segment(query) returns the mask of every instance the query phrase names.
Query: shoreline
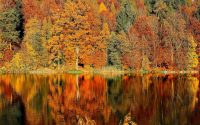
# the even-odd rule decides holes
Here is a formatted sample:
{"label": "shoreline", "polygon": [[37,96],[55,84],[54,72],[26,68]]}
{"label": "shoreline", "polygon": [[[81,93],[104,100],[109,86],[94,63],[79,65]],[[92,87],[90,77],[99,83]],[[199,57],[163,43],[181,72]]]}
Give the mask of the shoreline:
{"label": "shoreline", "polygon": [[132,74],[199,74],[199,71],[197,70],[186,70],[188,71],[180,70],[178,71],[174,70],[153,70],[145,71],[139,70],[141,71],[137,71],[129,70],[131,71],[123,70],[119,70],[99,69],[95,69],[89,70],[85,69],[75,70],[54,70],[46,68],[42,69],[26,71],[15,71],[11,72],[8,70],[1,71],[0,69],[0,74],[93,74],[110,75],[115,75]]}

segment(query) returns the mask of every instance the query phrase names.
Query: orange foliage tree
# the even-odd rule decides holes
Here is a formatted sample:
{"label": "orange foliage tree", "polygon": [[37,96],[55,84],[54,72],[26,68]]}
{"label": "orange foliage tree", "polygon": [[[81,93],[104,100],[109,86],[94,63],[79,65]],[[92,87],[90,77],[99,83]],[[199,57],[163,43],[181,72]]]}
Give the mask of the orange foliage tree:
{"label": "orange foliage tree", "polygon": [[[100,20],[93,9],[87,4],[83,1],[84,2],[79,1],[73,2],[67,2],[64,7],[64,9],[59,11],[55,11],[55,13],[53,17],[53,27],[52,29],[54,33],[52,38],[50,44],[54,44],[54,42],[58,41],[63,48],[66,64],[67,66],[76,67],[78,63],[85,65],[103,66],[106,63],[105,56],[97,56],[97,55],[105,53],[105,47],[106,43],[105,42],[103,38],[102,40],[103,35],[101,35],[101,24]],[[105,61],[97,62],[93,62],[94,57],[100,60],[104,60]],[[55,45],[51,46],[54,47]],[[52,40],[55,39],[57,40]]]}

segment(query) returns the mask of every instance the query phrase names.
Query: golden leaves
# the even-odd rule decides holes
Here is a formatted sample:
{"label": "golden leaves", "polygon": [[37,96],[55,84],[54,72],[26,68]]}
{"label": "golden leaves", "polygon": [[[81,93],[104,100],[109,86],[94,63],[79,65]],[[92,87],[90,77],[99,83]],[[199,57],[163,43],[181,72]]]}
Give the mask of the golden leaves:
{"label": "golden leaves", "polygon": [[99,6],[99,11],[98,12],[100,13],[108,11],[107,10],[107,9],[103,2],[101,2],[101,4]]}

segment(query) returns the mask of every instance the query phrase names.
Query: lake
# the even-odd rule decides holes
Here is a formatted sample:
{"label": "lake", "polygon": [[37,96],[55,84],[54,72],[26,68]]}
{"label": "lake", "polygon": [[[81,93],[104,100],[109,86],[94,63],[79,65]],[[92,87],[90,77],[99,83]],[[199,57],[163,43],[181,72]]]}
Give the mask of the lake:
{"label": "lake", "polygon": [[200,125],[200,94],[199,75],[154,75],[150,74],[146,75],[138,75],[134,74],[130,75],[95,75],[89,74],[81,75],[63,74],[47,75],[9,74],[4,75],[0,75],[0,125],[77,125],[127,125],[128,123],[132,123],[132,125]]}

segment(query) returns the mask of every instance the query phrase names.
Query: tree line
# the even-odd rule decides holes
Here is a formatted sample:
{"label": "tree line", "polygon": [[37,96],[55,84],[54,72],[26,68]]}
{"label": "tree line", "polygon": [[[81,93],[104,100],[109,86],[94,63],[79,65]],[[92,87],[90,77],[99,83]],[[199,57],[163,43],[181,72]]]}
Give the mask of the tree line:
{"label": "tree line", "polygon": [[102,68],[107,66],[111,66],[120,69],[132,70],[136,71],[143,70],[193,70],[198,69],[199,56],[200,52],[199,48],[200,44],[200,1],[198,0],[111,0],[23,0],[0,0],[0,67],[12,71],[25,71],[34,70],[42,68],[61,69],[65,70],[70,69],[78,69],[78,65],[86,68]]}

